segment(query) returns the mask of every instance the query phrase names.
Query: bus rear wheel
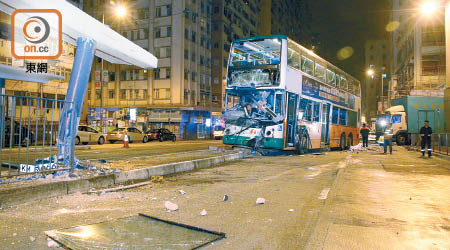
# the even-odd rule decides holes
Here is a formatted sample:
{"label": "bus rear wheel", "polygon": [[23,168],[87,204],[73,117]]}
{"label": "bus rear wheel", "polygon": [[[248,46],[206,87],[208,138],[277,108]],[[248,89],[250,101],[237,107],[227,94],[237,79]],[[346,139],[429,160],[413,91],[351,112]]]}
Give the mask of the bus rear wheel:
{"label": "bus rear wheel", "polygon": [[353,136],[351,133],[348,138],[348,147],[349,149],[352,145],[353,147]]}
{"label": "bus rear wheel", "polygon": [[343,150],[341,151],[345,150],[346,146],[346,139],[345,134],[344,132],[341,136],[340,141],[340,147],[339,145],[340,150]]}

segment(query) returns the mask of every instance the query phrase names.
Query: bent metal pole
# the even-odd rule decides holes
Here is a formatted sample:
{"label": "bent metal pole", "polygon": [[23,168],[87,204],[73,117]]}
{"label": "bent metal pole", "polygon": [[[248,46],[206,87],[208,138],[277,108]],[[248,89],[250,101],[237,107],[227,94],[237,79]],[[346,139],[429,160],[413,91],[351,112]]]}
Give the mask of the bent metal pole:
{"label": "bent metal pole", "polygon": [[77,49],[74,61],[73,66],[62,114],[60,117],[59,125],[59,129],[57,141],[58,155],[58,160],[63,160],[64,166],[66,167],[75,165],[70,160],[75,158],[70,154],[74,154],[73,145],[79,123],[85,95],[88,86],[88,82],[94,57],[94,54],[96,45],[95,40],[81,37],[77,39]]}

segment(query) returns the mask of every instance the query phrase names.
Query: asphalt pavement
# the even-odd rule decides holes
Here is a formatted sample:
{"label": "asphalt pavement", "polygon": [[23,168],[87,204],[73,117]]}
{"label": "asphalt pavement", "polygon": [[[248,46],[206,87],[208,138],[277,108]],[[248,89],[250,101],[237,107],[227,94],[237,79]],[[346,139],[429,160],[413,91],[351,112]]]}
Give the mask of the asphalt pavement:
{"label": "asphalt pavement", "polygon": [[[226,238],[205,247],[204,249],[450,249],[450,200],[448,194],[450,178],[449,162],[438,158],[426,159],[418,158],[419,154],[396,147],[393,155],[384,155],[376,151],[354,153],[346,152],[330,152],[324,155],[255,157],[206,169],[165,177],[159,182],[125,191],[96,195],[78,194],[32,202],[0,210],[0,249],[49,249],[43,231],[95,223],[142,213],[182,223],[228,233]],[[164,206],[165,201],[170,201],[179,205],[178,211],[168,213]],[[256,204],[256,198],[264,198],[266,202],[262,205]],[[199,215],[204,208],[208,215]],[[223,201],[224,194],[229,197],[227,201]],[[178,190],[183,190],[187,194],[181,194]]]}

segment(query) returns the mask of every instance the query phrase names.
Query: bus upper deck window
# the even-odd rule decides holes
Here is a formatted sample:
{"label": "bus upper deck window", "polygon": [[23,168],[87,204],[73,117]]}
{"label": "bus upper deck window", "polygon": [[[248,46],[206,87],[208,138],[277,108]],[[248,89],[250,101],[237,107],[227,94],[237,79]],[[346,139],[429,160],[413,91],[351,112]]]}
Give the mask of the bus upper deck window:
{"label": "bus upper deck window", "polygon": [[314,67],[314,63],[311,59],[307,58],[304,56],[302,56],[301,61],[301,66],[302,71],[308,74],[313,75]]}
{"label": "bus upper deck window", "polygon": [[334,72],[328,69],[326,70],[327,72],[327,83],[333,86],[337,85],[336,84],[336,79],[335,75],[336,76]]}
{"label": "bus upper deck window", "polygon": [[326,74],[325,67],[317,63],[315,65],[315,76],[321,80],[325,82],[326,80]]}
{"label": "bus upper deck window", "polygon": [[347,91],[348,86],[348,82],[347,82],[346,78],[345,78],[341,76],[340,77],[340,88],[346,91]]}
{"label": "bus upper deck window", "polygon": [[290,66],[296,69],[300,69],[300,54],[292,48],[289,48],[288,51],[288,66]]}

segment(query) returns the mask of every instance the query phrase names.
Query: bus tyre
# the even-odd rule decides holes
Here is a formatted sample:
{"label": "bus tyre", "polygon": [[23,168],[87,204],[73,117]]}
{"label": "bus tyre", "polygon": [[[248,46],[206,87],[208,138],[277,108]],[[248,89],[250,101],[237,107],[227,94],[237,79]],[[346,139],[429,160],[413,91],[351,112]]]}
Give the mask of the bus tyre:
{"label": "bus tyre", "polygon": [[399,134],[396,139],[396,141],[397,145],[402,146],[406,144],[407,140],[407,139],[405,134]]}
{"label": "bus tyre", "polygon": [[344,132],[341,136],[340,141],[340,150],[345,150],[346,146],[346,139],[345,134]]}
{"label": "bus tyre", "polygon": [[348,138],[348,147],[349,149],[352,145],[353,147],[353,136],[351,133]]}
{"label": "bus tyre", "polygon": [[306,134],[300,134],[302,135],[298,135],[298,139],[296,145],[296,150],[298,154],[302,155],[306,153],[308,149],[308,139]]}

